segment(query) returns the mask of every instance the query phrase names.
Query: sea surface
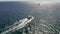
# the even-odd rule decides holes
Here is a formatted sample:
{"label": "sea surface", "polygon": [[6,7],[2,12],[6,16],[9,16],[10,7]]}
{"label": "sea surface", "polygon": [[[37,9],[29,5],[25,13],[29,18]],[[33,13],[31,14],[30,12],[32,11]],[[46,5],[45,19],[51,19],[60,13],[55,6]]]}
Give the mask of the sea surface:
{"label": "sea surface", "polygon": [[[30,15],[34,16],[34,20],[32,21],[30,21],[32,22],[28,24],[23,28],[17,31],[9,33],[12,34],[23,34],[23,30],[24,32],[26,34],[59,34],[60,30],[60,3],[54,3],[48,4],[44,5],[46,4],[42,5],[38,5],[33,3],[23,2],[0,2],[0,33],[3,33],[1,32],[6,31],[5,28],[10,26],[14,24],[15,22],[25,18],[28,18],[29,14]],[[32,29],[28,31],[27,29],[29,28]],[[26,31],[24,31],[24,30],[25,30]]]}

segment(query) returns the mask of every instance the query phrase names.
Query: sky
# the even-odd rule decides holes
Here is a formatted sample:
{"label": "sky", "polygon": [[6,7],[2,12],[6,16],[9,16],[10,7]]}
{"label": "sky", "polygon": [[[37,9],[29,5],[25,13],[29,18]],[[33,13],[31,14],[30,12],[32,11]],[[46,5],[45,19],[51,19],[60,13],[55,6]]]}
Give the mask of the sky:
{"label": "sky", "polygon": [[56,2],[60,2],[60,0],[0,0],[0,2],[7,1],[29,1],[37,3],[49,3]]}
{"label": "sky", "polygon": [[59,2],[60,0],[0,0],[1,1],[34,1],[32,2],[40,1],[51,2]]}

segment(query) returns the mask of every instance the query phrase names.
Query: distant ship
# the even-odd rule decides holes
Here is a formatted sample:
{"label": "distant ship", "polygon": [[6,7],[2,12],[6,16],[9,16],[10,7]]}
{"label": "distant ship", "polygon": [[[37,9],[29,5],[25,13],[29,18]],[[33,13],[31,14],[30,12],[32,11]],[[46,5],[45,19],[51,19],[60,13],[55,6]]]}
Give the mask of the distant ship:
{"label": "distant ship", "polygon": [[40,3],[36,4],[39,5],[40,5]]}
{"label": "distant ship", "polygon": [[9,29],[1,33],[2,34],[6,34],[6,33],[15,31],[20,29],[24,27],[34,19],[34,17],[30,15],[29,17],[18,21],[18,23],[16,23],[10,26]]}

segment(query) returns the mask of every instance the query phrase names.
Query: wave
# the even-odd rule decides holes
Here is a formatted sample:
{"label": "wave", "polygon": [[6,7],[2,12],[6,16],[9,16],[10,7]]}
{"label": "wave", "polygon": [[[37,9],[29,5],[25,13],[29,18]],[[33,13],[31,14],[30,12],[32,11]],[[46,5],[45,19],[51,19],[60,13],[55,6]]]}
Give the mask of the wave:
{"label": "wave", "polygon": [[5,34],[13,32],[22,28],[26,26],[26,24],[27,24],[32,21],[32,19],[28,20],[28,18],[24,18],[26,19],[19,20],[17,23],[17,21],[12,25],[9,27],[6,28],[8,29],[0,34]]}

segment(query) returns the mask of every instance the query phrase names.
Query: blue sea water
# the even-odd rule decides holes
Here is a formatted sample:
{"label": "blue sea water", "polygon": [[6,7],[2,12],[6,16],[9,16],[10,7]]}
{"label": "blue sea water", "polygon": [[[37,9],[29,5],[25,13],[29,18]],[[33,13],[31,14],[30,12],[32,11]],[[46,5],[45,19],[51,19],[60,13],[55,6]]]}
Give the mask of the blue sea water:
{"label": "blue sea water", "polygon": [[[0,2],[0,33],[4,31],[5,27],[10,26],[16,22],[17,21],[25,18],[29,16],[30,15],[34,16],[36,18],[29,24],[28,24],[31,28],[31,30],[32,34],[59,34],[60,30],[60,18],[59,13],[60,9],[59,11],[60,7],[60,4],[57,8],[56,6],[52,8],[49,7],[51,6],[40,6],[33,4],[32,4],[25,2]],[[17,31],[16,31],[13,33],[11,34],[22,34],[22,31],[21,29],[21,32]],[[28,27],[23,28],[26,29],[26,34],[29,34],[27,30]],[[52,11],[49,10],[54,10]],[[55,8],[57,9],[54,9]],[[37,31],[36,32],[36,30],[37,30]]]}

